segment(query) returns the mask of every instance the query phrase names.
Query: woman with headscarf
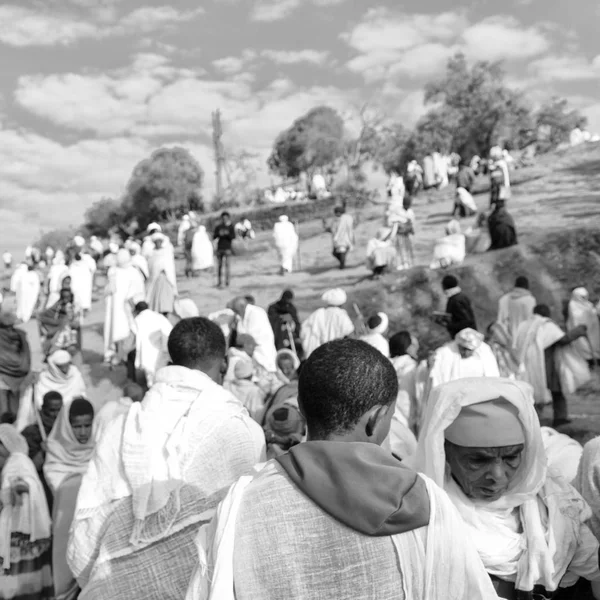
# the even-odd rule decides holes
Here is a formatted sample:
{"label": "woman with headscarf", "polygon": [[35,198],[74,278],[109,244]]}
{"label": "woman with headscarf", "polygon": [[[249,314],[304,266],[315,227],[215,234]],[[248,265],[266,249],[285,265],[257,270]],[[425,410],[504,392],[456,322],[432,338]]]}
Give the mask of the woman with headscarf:
{"label": "woman with headscarf", "polygon": [[214,264],[214,250],[212,242],[209,237],[205,226],[199,223],[192,239],[191,252],[191,269],[193,273],[213,268]]}
{"label": "woman with headscarf", "polygon": [[589,294],[586,288],[582,287],[578,287],[573,290],[568,304],[566,326],[569,331],[580,325],[585,325],[587,328],[587,335],[578,339],[573,342],[573,346],[583,358],[592,364],[600,359],[600,322],[595,307],[589,300]]}
{"label": "woman with headscarf", "polygon": [[130,252],[122,248],[117,254],[117,265],[108,270],[108,280],[105,293],[106,301],[104,329],[104,361],[114,366],[124,360],[128,352],[132,349],[129,345],[133,345],[132,333],[134,324],[133,308],[137,302],[144,300],[145,291],[143,277],[139,270],[132,266]]}
{"label": "woman with headscarf", "polygon": [[498,200],[508,200],[511,195],[509,170],[505,159],[504,159],[502,150],[499,146],[495,146],[490,151],[489,171],[490,177],[490,187],[491,191],[490,202],[490,207],[494,206]]}
{"label": "woman with headscarf", "polygon": [[75,397],[86,394],[86,385],[82,375],[78,368],[72,364],[72,356],[66,350],[60,350],[53,353],[48,357],[46,366],[39,374],[36,383],[30,386],[24,391],[20,403],[16,426],[21,430],[28,426],[37,422],[36,413],[42,409],[44,396],[49,392],[58,392],[62,397],[64,406],[68,407]]}
{"label": "woman with headscarf", "polygon": [[475,545],[500,598],[551,598],[556,589],[572,587],[581,576],[591,581],[596,598],[600,597],[600,573],[598,565],[598,543],[586,524],[592,512],[579,494],[561,477],[549,470],[538,418],[534,408],[531,388],[527,383],[498,378],[475,378],[445,384],[432,391],[432,400],[427,407],[416,456],[416,468],[445,490],[462,516],[465,524],[465,532]]}
{"label": "woman with headscarf", "polygon": [[505,206],[505,200],[499,199],[494,203],[494,208],[488,219],[488,226],[491,244],[488,250],[495,250],[509,247],[518,244],[515,222],[513,218],[508,212]]}
{"label": "woman with headscarf", "polygon": [[60,298],[60,292],[62,288],[62,283],[65,276],[69,273],[69,269],[66,265],[64,254],[63,252],[59,250],[54,257],[46,279],[47,291],[47,295],[46,308],[50,308],[58,302]]}
{"label": "woman with headscarf", "polygon": [[465,236],[462,232],[460,223],[455,220],[451,220],[446,227],[446,236],[438,240],[435,245],[433,251],[433,260],[430,266],[431,269],[446,268],[450,266],[460,264],[464,261],[466,254],[466,240]]}
{"label": "woman with headscarf", "polygon": [[41,288],[41,284],[40,277],[33,262],[27,265],[27,271],[23,271],[17,282],[15,291],[16,297],[16,317],[25,324],[30,320],[37,305]]}
{"label": "woman with headscarf", "polygon": [[346,337],[354,333],[354,325],[347,312],[343,307],[347,300],[347,296],[344,290],[338,288],[329,290],[322,295],[322,301],[327,305],[318,309],[311,314],[302,325],[301,336],[303,350],[306,359],[317,348],[327,342]]}
{"label": "woman with headscarf", "polygon": [[53,519],[53,534],[52,561],[55,592],[57,600],[73,600],[77,597],[79,589],[76,581],[67,563],[66,557],[70,526],[73,520],[81,479],[86,471],[94,449],[94,440],[92,434],[94,410],[90,402],[82,397],[78,397],[68,406],[63,407],[48,439],[46,460],[44,466],[44,474],[54,496]]}
{"label": "woman with headscarf", "polygon": [[145,282],[149,276],[149,271],[148,262],[141,252],[141,245],[135,241],[130,244],[129,249],[131,256],[131,260],[132,266],[138,269],[142,275]]}
{"label": "woman with headscarf", "polygon": [[273,234],[274,243],[278,253],[280,262],[280,274],[292,273],[293,268],[293,262],[298,250],[298,244],[299,238],[293,223],[291,223],[286,215],[281,215],[278,222],[274,223]]}
{"label": "woman with headscarf", "polygon": [[75,253],[73,260],[69,266],[69,274],[71,277],[71,288],[74,295],[75,304],[84,316],[91,309],[94,277],[96,267],[95,263],[90,256],[87,260],[83,258],[83,253],[79,251]]}
{"label": "woman with headscarf", "polygon": [[366,265],[368,269],[372,271],[373,278],[377,278],[381,275],[388,269],[395,269],[397,262],[397,251],[393,244],[393,228],[387,227],[383,227],[378,230],[374,238],[369,239],[366,249]]}
{"label": "woman with headscarf", "polygon": [[381,312],[368,318],[366,326],[367,332],[359,338],[369,344],[381,352],[386,358],[390,358],[390,353],[389,342],[385,336],[386,333],[389,327],[389,318],[385,313]]}
{"label": "woman with headscarf", "polygon": [[75,310],[73,293],[68,289],[64,288],[59,291],[59,299],[55,304],[41,312],[37,317],[42,339],[42,346],[46,357],[56,350],[68,350],[73,356],[80,348],[80,328],[81,324]]}
{"label": "woman with headscarf", "polygon": [[153,235],[153,240],[156,248],[152,256],[149,260],[149,277],[147,295],[147,301],[150,309],[166,316],[173,312],[175,299],[178,295],[177,288],[176,271],[172,249],[166,245],[166,236],[160,233]]}
{"label": "woman with headscarf", "polygon": [[1,313],[0,318],[0,414],[9,413],[16,415],[20,404],[20,397],[22,388],[31,368],[31,352],[26,333],[19,328],[15,328],[16,318],[13,314]]}
{"label": "woman with headscarf", "polygon": [[517,379],[524,371],[524,367],[520,362],[513,348],[513,341],[508,330],[500,322],[492,322],[487,329],[486,342],[491,349],[496,359],[498,365],[500,376],[511,379]]}
{"label": "woman with headscarf", "polygon": [[0,428],[0,600],[54,600],[51,567],[51,522],[45,495],[35,467],[28,456],[27,442],[12,425],[2,424]]}

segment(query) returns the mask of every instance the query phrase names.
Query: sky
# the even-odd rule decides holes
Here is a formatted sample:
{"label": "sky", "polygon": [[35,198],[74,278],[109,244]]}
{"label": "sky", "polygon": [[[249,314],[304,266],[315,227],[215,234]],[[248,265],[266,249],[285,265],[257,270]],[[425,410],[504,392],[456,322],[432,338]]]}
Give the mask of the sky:
{"label": "sky", "polygon": [[455,0],[376,0],[179,0],[170,4],[132,0],[14,0],[14,4],[3,0],[0,4],[0,214],[4,240],[20,240],[24,232],[80,223],[86,207],[103,196],[120,197],[135,165],[162,145],[182,145],[190,150],[205,171],[204,197],[211,198],[214,188],[214,165],[211,144],[211,112],[219,107],[222,113],[225,148],[230,156],[243,150],[255,153],[260,185],[271,183],[264,163],[276,135],[312,107],[323,103],[338,109],[352,127],[362,104],[410,127],[424,112],[422,89],[425,82],[443,73],[448,58],[460,50],[471,60],[504,60],[509,85],[525,90],[535,106],[555,95],[567,98],[589,118],[591,132],[600,132],[600,45],[597,41],[598,3],[587,0]]}

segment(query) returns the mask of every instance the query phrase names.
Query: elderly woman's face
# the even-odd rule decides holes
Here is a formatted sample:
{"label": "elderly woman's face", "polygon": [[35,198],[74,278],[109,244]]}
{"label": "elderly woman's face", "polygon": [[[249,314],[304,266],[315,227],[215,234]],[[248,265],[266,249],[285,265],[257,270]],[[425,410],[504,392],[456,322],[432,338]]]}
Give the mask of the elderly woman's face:
{"label": "elderly woman's face", "polygon": [[459,446],[446,441],[445,445],[446,455],[446,460],[450,468],[452,475],[467,497],[476,500],[491,502],[498,500],[508,489],[522,461],[523,444],[512,446],[488,448],[474,448]]}

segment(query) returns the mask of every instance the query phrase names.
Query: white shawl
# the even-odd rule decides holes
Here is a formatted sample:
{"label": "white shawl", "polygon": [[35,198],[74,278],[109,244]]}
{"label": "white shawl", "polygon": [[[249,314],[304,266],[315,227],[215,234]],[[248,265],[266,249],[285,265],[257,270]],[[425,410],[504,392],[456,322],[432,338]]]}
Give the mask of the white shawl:
{"label": "white shawl", "polygon": [[320,308],[313,312],[303,323],[301,329],[301,339],[306,358],[319,347],[327,342],[344,338],[350,335],[354,332],[354,325],[345,309],[332,306]]}

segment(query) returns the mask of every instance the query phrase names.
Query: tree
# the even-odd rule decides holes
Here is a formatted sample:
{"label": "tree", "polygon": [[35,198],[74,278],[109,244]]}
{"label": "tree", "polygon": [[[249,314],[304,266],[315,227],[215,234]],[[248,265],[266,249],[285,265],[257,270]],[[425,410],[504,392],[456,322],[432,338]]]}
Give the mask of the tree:
{"label": "tree", "polygon": [[48,247],[55,249],[65,249],[69,242],[71,242],[78,232],[74,227],[69,227],[71,228],[57,229],[39,233],[40,235],[34,246],[42,250]]}
{"label": "tree", "polygon": [[103,236],[107,236],[111,228],[122,225],[125,220],[125,213],[123,205],[121,201],[110,198],[102,198],[91,205],[86,211],[84,217],[85,226],[91,235]]}
{"label": "tree", "polygon": [[448,61],[446,76],[425,85],[425,104],[438,104],[433,110],[437,112],[437,116],[444,116],[451,120],[447,131],[451,136],[450,149],[466,156],[475,154],[486,155],[494,144],[508,141],[513,145],[519,145],[524,132],[532,129],[531,112],[522,94],[506,86],[504,82],[505,75],[500,62],[479,61],[470,68],[463,53],[458,53]]}
{"label": "tree", "polygon": [[226,181],[226,186],[220,199],[215,197],[213,204],[213,208],[217,210],[225,208],[234,208],[242,206],[248,206],[255,203],[257,187],[257,173],[256,162],[258,158],[258,154],[244,150],[238,151],[234,151],[230,150],[225,153],[226,157],[225,169]]}
{"label": "tree", "polygon": [[344,154],[344,123],[339,114],[332,108],[325,106],[320,106],[311,110],[305,115],[294,122],[290,128],[280,133],[276,140],[271,154],[267,162],[269,169],[274,173],[287,178],[297,177],[305,171],[310,177],[316,168],[325,167],[332,164]]}
{"label": "tree", "polygon": [[541,150],[548,150],[556,147],[560,144],[569,141],[570,134],[573,129],[577,127],[585,127],[587,123],[587,119],[577,110],[569,110],[568,100],[564,99],[553,97],[550,102],[539,109],[536,115],[536,125],[538,129],[543,128],[546,133],[544,140],[540,140]]}
{"label": "tree", "polygon": [[135,217],[142,228],[154,220],[172,220],[182,213],[193,210],[202,212],[204,208],[201,193],[204,174],[199,164],[186,149],[179,147],[157,149],[149,158],[142,161],[136,166],[128,183],[123,205],[126,218]]}

